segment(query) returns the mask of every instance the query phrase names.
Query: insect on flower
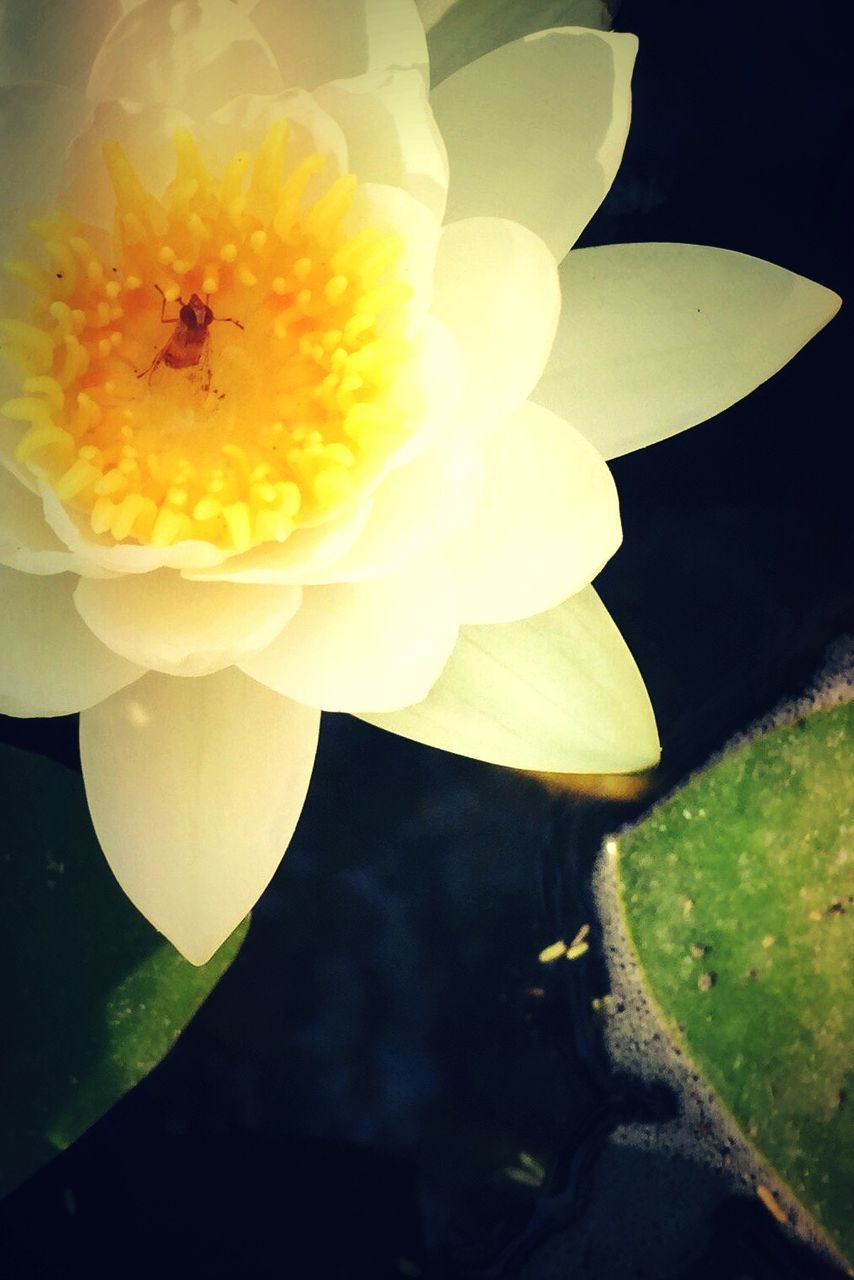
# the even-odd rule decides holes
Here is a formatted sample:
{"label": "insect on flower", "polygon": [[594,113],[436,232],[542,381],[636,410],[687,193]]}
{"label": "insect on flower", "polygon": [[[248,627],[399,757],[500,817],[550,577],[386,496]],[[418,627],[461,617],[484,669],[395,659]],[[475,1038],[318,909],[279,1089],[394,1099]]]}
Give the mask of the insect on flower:
{"label": "insect on flower", "polygon": [[208,343],[210,326],[215,320],[234,324],[243,331],[244,326],[239,320],[229,317],[216,317],[207,302],[203,302],[199,295],[194,292],[187,303],[179,296],[179,312],[177,317],[166,317],[165,312],[168,301],[162,287],[153,285],[161,295],[161,322],[175,325],[167,343],[161,348],[148,367],[136,375],[140,378],[147,375],[150,382],[155,371],[162,363],[173,369],[190,369],[200,367],[203,372],[202,390],[207,391],[210,386],[211,374]]}

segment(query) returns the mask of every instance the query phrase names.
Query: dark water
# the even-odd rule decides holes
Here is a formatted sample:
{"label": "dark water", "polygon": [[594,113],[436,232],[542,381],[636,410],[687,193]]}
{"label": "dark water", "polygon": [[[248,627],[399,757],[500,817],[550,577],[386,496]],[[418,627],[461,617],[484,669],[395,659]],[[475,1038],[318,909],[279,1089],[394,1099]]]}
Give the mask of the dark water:
{"label": "dark water", "polygon": [[[260,906],[242,955],[168,1059],[75,1146],[0,1206],[0,1275],[151,1274],[318,1276],[551,1277],[790,1280],[837,1274],[783,1234],[758,1202],[737,1196],[701,1166],[606,1145],[609,1132],[626,1118],[662,1124],[675,1113],[675,1099],[611,1071],[589,1003],[607,981],[595,940],[584,962],[547,972],[535,961],[539,947],[593,919],[589,867],[600,837],[640,808],[548,794],[532,781],[402,742],[345,717],[325,719],[316,776],[295,843]],[[613,463],[623,506],[625,545],[597,583],[649,681],[665,748],[659,787],[668,786],[754,717],[803,688],[832,640],[851,627],[848,403],[842,394],[851,344],[844,312],[787,370],[727,414],[672,441]],[[581,243],[674,239],[714,244],[766,257],[850,295],[843,139],[851,124],[844,49],[830,7],[807,14],[793,1],[764,6],[624,0],[617,25],[641,36],[629,150],[614,189]],[[76,725],[70,720],[32,726],[4,721],[5,738],[74,762]],[[534,1153],[544,1172],[539,1189],[513,1178],[520,1152]]]}

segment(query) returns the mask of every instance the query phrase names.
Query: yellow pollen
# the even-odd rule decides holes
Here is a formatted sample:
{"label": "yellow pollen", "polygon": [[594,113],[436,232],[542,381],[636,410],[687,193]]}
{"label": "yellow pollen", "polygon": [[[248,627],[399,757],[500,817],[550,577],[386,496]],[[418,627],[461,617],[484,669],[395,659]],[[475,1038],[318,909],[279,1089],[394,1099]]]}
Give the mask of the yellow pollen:
{"label": "yellow pollen", "polygon": [[183,129],[175,135],[176,177],[160,197],[149,192],[118,142],[106,142],[102,153],[115,197],[116,252],[103,257],[76,220],[61,210],[29,224],[40,250],[4,263],[4,271],[33,292],[30,312],[0,320],[0,347],[19,379],[20,392],[2,406],[6,430],[17,432],[16,459],[52,485],[60,500],[87,516],[94,533],[103,539],[167,546],[187,538],[204,539],[230,552],[287,539],[295,529],[327,518],[373,480],[409,435],[421,411],[409,388],[413,348],[407,336],[412,289],[401,277],[402,239],[379,227],[345,230],[358,182],[350,173],[323,183],[324,157],[314,154],[287,168],[288,125],[272,125],[257,152],[234,154],[219,175],[208,172],[193,135]]}

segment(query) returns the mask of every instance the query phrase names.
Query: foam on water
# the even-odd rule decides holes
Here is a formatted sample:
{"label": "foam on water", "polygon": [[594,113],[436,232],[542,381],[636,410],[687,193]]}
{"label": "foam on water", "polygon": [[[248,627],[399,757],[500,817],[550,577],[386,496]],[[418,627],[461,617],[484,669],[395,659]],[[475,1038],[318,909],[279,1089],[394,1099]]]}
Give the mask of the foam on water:
{"label": "foam on water", "polygon": [[[620,832],[604,841],[595,867],[593,886],[603,931],[603,948],[608,966],[611,995],[604,1004],[606,1043],[615,1068],[648,1083],[661,1082],[672,1089],[681,1102],[678,1117],[667,1123],[624,1125],[614,1132],[612,1142],[671,1161],[675,1172],[689,1163],[704,1166],[724,1179],[732,1192],[752,1190],[783,1225],[837,1264],[846,1265],[825,1240],[815,1223],[752,1149],[683,1050],[670,1039],[659,1012],[644,988],[639,965],[625,930],[617,892],[616,869]],[[854,700],[854,636],[845,636],[828,650],[825,665],[802,696],[782,703],[729,742],[708,765],[769,731],[795,722],[814,711],[830,709]]]}

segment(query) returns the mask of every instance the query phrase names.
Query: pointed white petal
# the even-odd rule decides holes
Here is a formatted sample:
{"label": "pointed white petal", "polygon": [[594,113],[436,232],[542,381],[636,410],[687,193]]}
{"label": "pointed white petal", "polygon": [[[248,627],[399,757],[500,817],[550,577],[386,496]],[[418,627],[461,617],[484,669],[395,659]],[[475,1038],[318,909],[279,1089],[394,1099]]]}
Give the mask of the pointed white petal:
{"label": "pointed white petal", "polygon": [[204,964],[254,905],[273,874],[291,838],[305,798],[316,749],[319,713],[287,701],[231,669],[200,679],[178,679],[151,673],[135,686],[81,715],[80,748],[87,797],[96,833],[115,877],[136,906],[193,964]]}
{"label": "pointed white petal", "polygon": [[111,31],[98,52],[88,82],[86,94],[93,103],[124,98],[147,105],[170,105],[202,119],[240,93],[275,93],[286,87],[280,78],[272,52],[251,22],[230,0],[207,0],[202,4],[176,0],[146,0],[126,14]]}
{"label": "pointed white petal", "polygon": [[0,689],[0,713],[19,717],[68,715],[94,704],[143,676],[145,670],[108,651],[92,634],[75,611],[72,595],[77,579],[69,574],[40,577],[0,566]]}
{"label": "pointed white petal", "polygon": [[528,401],[484,438],[486,470],[483,497],[471,524],[443,550],[460,593],[461,622],[468,623],[506,623],[550,609],[591,582],[620,544],[621,532],[617,491],[607,465],[595,449],[568,423]]}
{"label": "pointed white petal", "polygon": [[566,254],[609,190],[622,157],[630,119],[630,79],[637,47],[636,37],[581,28],[560,28],[519,39],[490,53],[449,76],[432,92],[431,101],[449,155],[450,183],[446,220],[490,214],[520,222],[540,235],[558,260]]}
{"label": "pointed white petal", "polygon": [[540,238],[519,224],[496,218],[472,218],[445,226],[440,242],[436,265],[433,313],[448,326],[463,355],[466,381],[463,399],[457,415],[466,427],[478,431],[499,421],[521,404],[539,379],[547,362],[558,321],[561,302],[556,262]]}
{"label": "pointed white petal", "polygon": [[417,68],[426,77],[427,51],[424,33],[414,0],[301,0],[239,0],[275,52],[285,85],[313,89],[326,82],[393,68]]}
{"label": "pointed white petal", "polygon": [[426,205],[440,223],[443,217],[448,187],[448,166],[445,148],[429,104],[423,77],[416,71],[389,71],[324,85],[313,96],[340,124],[347,138],[350,170],[361,180],[399,186]]}
{"label": "pointed white petal", "polygon": [[572,252],[560,268],[564,305],[552,356],[532,399],[570,419],[606,457],[615,457],[666,438],[724,410],[774,374],[833,317],[841,302],[832,291],[763,260],[723,249],[667,243],[648,243],[598,247]]}
{"label": "pointed white petal", "polygon": [[243,659],[238,663],[243,671],[280,693],[326,710],[395,709],[422,699],[438,677],[453,648],[457,634],[457,613],[450,581],[440,565],[424,564],[397,576],[364,583],[307,588],[298,615],[266,650]]}
{"label": "pointed white petal", "polygon": [[578,772],[632,772],[655,764],[659,751],[653,713],[642,678],[618,630],[592,587],[587,587],[555,610],[524,621],[501,626],[465,628],[443,674],[423,703],[396,713],[360,715],[363,720],[420,742],[488,762],[537,771]]}
{"label": "pointed white petal", "polygon": [[104,580],[82,579],[73,597],[78,611],[93,633],[111,650],[140,665],[167,674],[196,677],[222,669],[244,655],[267,647],[300,607],[301,589],[293,586],[250,586],[224,582],[199,583],[187,581],[171,569]]}

